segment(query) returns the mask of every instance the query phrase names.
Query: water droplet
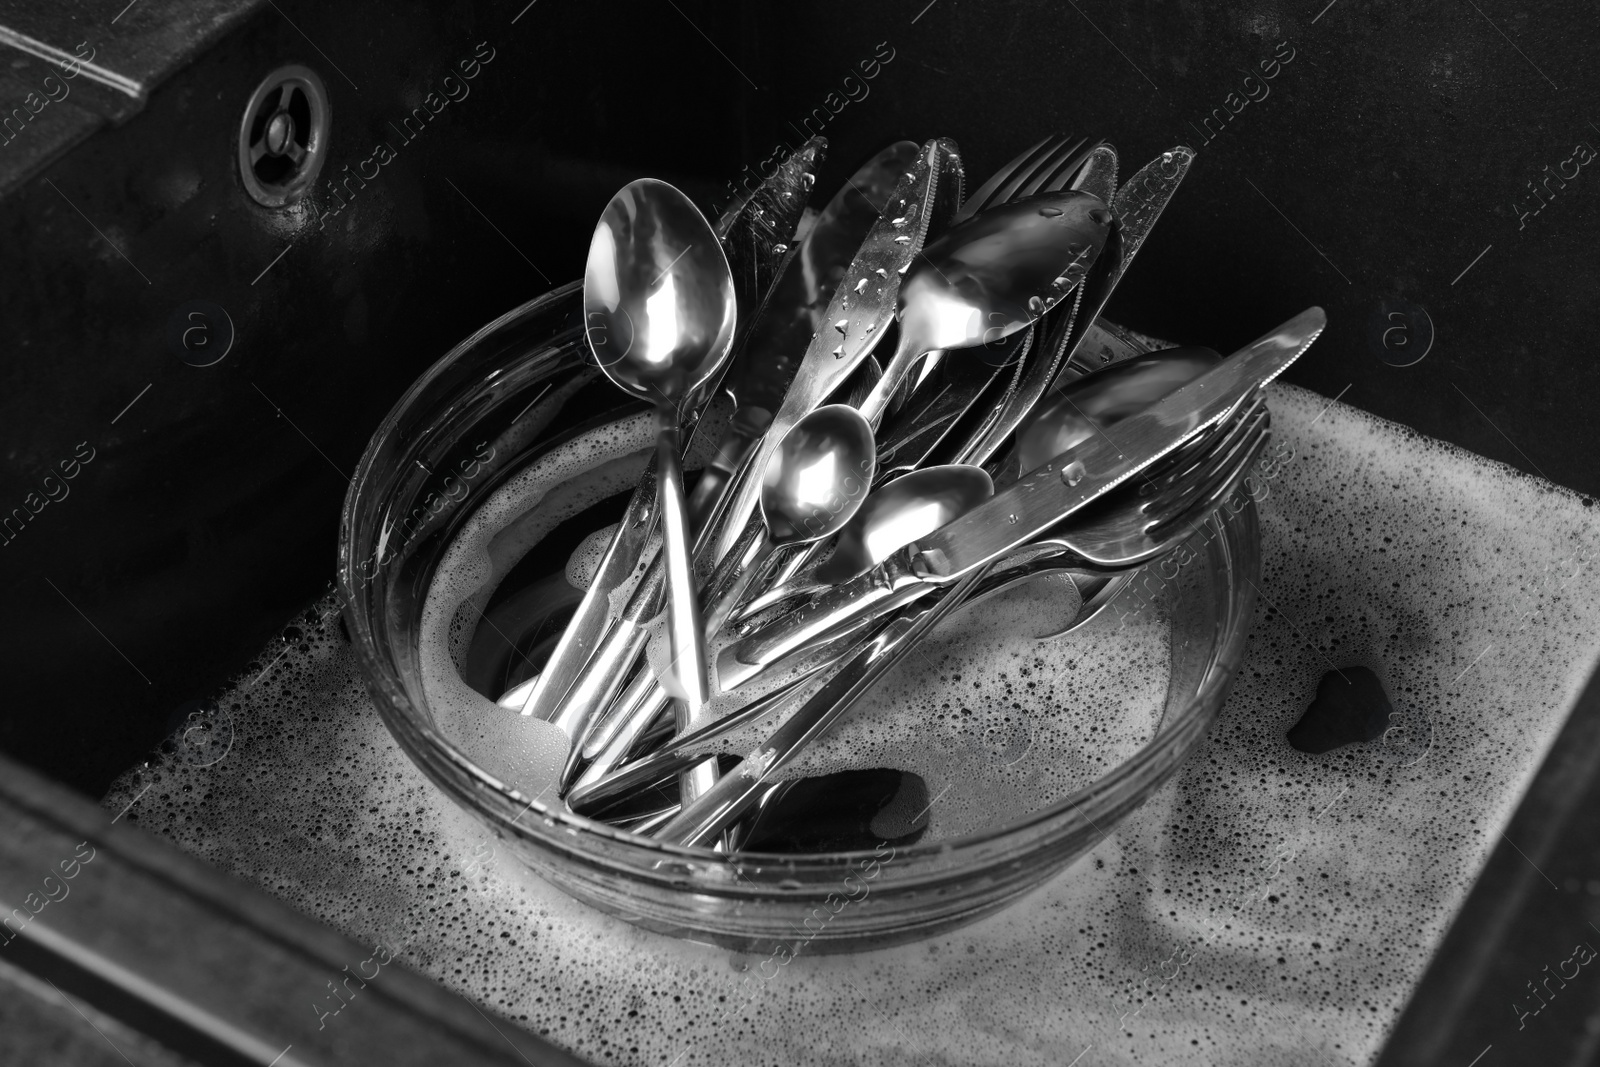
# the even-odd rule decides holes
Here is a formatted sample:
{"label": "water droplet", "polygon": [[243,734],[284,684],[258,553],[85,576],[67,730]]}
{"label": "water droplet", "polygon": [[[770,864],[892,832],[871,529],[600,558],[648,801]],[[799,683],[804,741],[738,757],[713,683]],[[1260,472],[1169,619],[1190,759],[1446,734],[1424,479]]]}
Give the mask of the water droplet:
{"label": "water droplet", "polygon": [[1036,295],[1029,298],[1028,307],[1031,312],[1036,315],[1041,315],[1046,311],[1047,306],[1044,300],[1040,296]]}
{"label": "water droplet", "polygon": [[1061,479],[1067,486],[1077,486],[1086,476],[1086,471],[1081,461],[1076,460],[1063,468],[1061,472]]}
{"label": "water droplet", "polygon": [[906,235],[902,235],[894,237],[894,242],[903,244],[910,243],[912,239]]}
{"label": "water droplet", "polygon": [[866,327],[866,333],[870,333],[874,331],[876,327],[876,323],[869,323]]}
{"label": "water droplet", "polygon": [[864,292],[868,284],[868,279],[864,277],[858,281],[854,291],[858,294]]}
{"label": "water droplet", "polygon": [[876,268],[875,273],[881,278],[887,278],[887,271],[882,268]]}
{"label": "water droplet", "polygon": [[835,329],[841,334],[845,334],[850,320],[846,318],[841,318],[833,324]]}
{"label": "water droplet", "polygon": [[909,261],[897,268],[897,273],[904,275],[911,265]]}
{"label": "water droplet", "polygon": [[1173,160],[1173,152],[1168,151],[1163,153],[1161,158],[1163,164],[1170,164]]}
{"label": "water droplet", "polygon": [[1008,523],[1015,524],[1019,522],[1019,517],[1014,513],[1008,515]]}
{"label": "water droplet", "polygon": [[906,224],[907,219],[904,215],[891,220],[891,225],[898,227],[902,227]]}
{"label": "water droplet", "polygon": [[788,245],[783,243],[774,244],[772,251],[776,254],[785,254],[788,250]]}
{"label": "water droplet", "polygon": [[1100,225],[1109,225],[1113,217],[1111,212],[1106,208],[1096,208],[1089,212],[1090,219]]}
{"label": "water droplet", "polygon": [[1038,213],[1042,216],[1052,218],[1061,216],[1063,213],[1061,209],[1053,207],[1048,206],[1040,208]]}
{"label": "water droplet", "polygon": [[843,358],[845,353],[843,345],[841,344],[834,349],[832,354],[837,358]]}
{"label": "water droplet", "polygon": [[815,173],[807,172],[801,175],[801,181],[805,188],[809,189],[813,187],[815,182]]}

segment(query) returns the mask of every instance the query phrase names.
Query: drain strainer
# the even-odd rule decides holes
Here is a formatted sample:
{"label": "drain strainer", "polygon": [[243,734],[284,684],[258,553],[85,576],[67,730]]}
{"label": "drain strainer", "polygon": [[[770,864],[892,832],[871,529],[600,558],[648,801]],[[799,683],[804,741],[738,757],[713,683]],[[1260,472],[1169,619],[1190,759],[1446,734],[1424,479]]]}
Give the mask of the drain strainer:
{"label": "drain strainer", "polygon": [[244,113],[239,133],[238,162],[241,179],[247,192],[256,202],[269,207],[282,207],[300,200],[314,183],[326,155],[331,113],[324,83],[316,73],[303,65],[288,65],[275,70],[257,86]]}

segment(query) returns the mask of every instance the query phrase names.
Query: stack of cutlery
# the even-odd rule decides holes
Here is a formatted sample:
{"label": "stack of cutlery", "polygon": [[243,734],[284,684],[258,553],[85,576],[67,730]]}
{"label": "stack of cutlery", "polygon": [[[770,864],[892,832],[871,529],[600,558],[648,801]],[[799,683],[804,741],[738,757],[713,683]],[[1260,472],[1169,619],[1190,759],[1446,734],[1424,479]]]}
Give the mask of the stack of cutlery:
{"label": "stack of cutlery", "polygon": [[[734,851],[753,812],[781,785],[784,768],[945,617],[996,592],[1050,572],[1071,574],[1080,625],[1112,599],[1135,569],[1178,548],[1238,490],[1267,440],[1269,421],[1261,390],[1306,350],[1325,325],[1322,309],[1312,307],[1226,359],[1203,347],[1159,350],[1101,317],[1107,302],[1194,160],[1190,148],[1173,147],[1119,184],[1117,152],[1107,143],[1051,135],[1023,152],[967,197],[959,149],[947,139],[892,144],[862,166],[819,212],[805,209],[826,144],[808,141],[757,191],[710,223],[678,189],[650,178],[628,184],[612,199],[594,232],[583,287],[588,346],[607,377],[658,411],[657,448],[577,608],[540,672],[501,697],[501,705],[556,723],[571,741],[560,789],[572,810],[672,844]],[[720,392],[734,412],[691,494],[679,473],[686,441]],[[725,775],[707,752],[715,741],[753,727],[767,738]]]}

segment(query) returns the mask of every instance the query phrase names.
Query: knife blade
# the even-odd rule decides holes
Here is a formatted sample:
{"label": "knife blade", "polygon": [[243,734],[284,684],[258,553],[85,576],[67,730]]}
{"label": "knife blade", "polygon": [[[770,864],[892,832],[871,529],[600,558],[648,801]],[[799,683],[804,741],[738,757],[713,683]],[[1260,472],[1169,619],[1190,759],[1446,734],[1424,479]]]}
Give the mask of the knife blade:
{"label": "knife blade", "polygon": [[735,688],[774,661],[861,617],[912,601],[929,589],[955,580],[1025,544],[1228,416],[1248,394],[1272,381],[1310,346],[1326,325],[1323,309],[1314,306],[1241,350],[1159,402],[1023,476],[1019,481],[931,534],[903,548],[874,569],[819,596],[815,601],[725,648],[718,658],[718,681],[724,691]]}
{"label": "knife blade", "polygon": [[716,456],[705,466],[690,498],[690,511],[698,529],[704,526],[717,500],[751,447],[770,422],[798,368],[799,363],[853,257],[898,184],[902,174],[913,165],[921,147],[913,141],[899,141],[882,150],[860,167],[826,206],[799,244],[798,253],[788,260],[748,338],[747,356],[730,369],[721,385],[737,406]]}

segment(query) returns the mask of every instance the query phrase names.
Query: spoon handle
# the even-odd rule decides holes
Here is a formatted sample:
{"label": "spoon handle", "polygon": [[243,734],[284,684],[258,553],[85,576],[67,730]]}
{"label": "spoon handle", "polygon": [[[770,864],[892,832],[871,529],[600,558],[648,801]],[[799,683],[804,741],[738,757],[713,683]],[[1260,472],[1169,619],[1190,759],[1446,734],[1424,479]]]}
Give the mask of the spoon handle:
{"label": "spoon handle", "polygon": [[[600,714],[588,716],[582,735],[574,735],[576,751],[580,746],[583,759],[592,760],[609,747],[620,732],[635,738],[671,700],[666,691],[648,668],[639,673],[620,697],[590,706]],[[765,527],[752,524],[733,551],[721,561],[704,586],[706,606],[701,613],[706,635],[714,634],[724,620],[726,608],[718,608],[718,601],[730,592],[729,587],[740,580],[739,570],[765,537]],[[624,613],[623,624],[627,624],[635,610],[652,607],[652,603],[641,601]],[[637,654],[637,648],[621,666],[614,669],[624,670]],[[652,580],[648,575],[642,587],[647,594]],[[659,608],[659,593],[657,589],[654,608]],[[647,616],[640,615],[634,622],[641,623]],[[607,644],[599,655],[606,654]]]}
{"label": "spoon handle", "polygon": [[668,629],[673,665],[669,670],[681,688],[678,712],[681,722],[693,721],[708,699],[706,661],[690,544],[690,529],[679,456],[680,436],[678,416],[669,404],[657,408],[657,494],[659,502],[668,608]]}
{"label": "spoon handle", "polygon": [[657,841],[689,847],[708,844],[750,808],[773,775],[795,757],[808,743],[825,732],[936,623],[957,606],[982,579],[986,569],[981,567],[965,576],[939,600],[898,617],[845,662],[838,672],[762,744],[745,756],[739,767],[695,800],[685,798],[682,810],[652,835]]}
{"label": "spoon handle", "polygon": [[909,331],[903,331],[899,337],[895,354],[884,368],[882,376],[857,408],[875,431],[881,424],[890,402],[922,357],[928,354],[928,350],[919,345]]}

